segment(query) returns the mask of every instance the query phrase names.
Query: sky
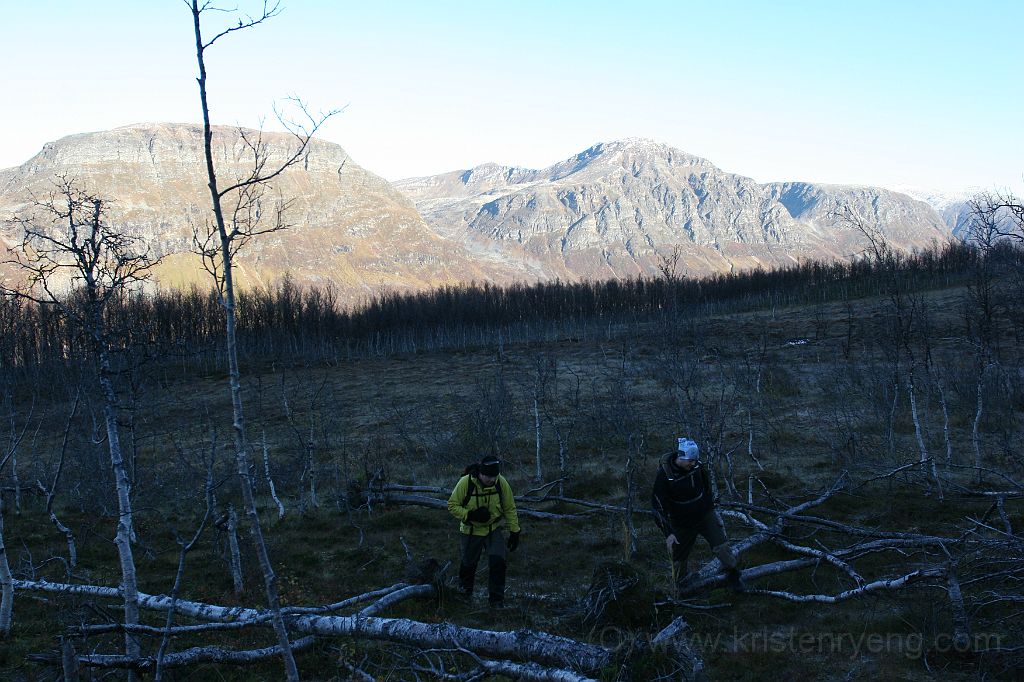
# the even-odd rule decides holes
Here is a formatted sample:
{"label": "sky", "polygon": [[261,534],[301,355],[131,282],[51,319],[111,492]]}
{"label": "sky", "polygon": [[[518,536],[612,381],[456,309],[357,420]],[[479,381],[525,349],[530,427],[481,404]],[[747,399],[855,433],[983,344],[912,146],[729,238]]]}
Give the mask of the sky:
{"label": "sky", "polygon": [[[321,130],[321,137],[342,145],[358,164],[390,180],[468,168],[486,162],[535,168],[548,166],[599,142],[629,137],[650,138],[706,158],[722,169],[764,182],[785,180],[925,188],[949,192],[982,188],[1024,192],[1024,39],[1024,2],[988,0],[702,1],[509,0],[282,0],[282,13],[262,25],[224,37],[208,51],[208,86],[213,123],[279,129],[273,115],[274,103],[296,95],[316,110],[343,109]],[[19,165],[61,136],[143,122],[200,122],[192,17],[183,0],[2,0],[0,169]],[[213,11],[206,16],[208,36],[236,15]],[[263,3],[235,0],[217,6],[258,13]]]}

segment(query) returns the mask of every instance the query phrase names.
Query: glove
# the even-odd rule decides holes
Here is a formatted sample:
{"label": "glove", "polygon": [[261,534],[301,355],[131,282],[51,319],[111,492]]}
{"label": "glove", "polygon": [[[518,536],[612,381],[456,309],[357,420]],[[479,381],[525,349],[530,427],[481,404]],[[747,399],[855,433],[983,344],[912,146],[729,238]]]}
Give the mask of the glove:
{"label": "glove", "polygon": [[513,552],[518,548],[519,544],[520,536],[520,532],[510,532],[509,536],[507,540],[507,547],[508,551]]}
{"label": "glove", "polygon": [[489,521],[491,516],[489,508],[485,507],[478,507],[469,511],[467,515],[467,520],[476,523],[485,523]]}

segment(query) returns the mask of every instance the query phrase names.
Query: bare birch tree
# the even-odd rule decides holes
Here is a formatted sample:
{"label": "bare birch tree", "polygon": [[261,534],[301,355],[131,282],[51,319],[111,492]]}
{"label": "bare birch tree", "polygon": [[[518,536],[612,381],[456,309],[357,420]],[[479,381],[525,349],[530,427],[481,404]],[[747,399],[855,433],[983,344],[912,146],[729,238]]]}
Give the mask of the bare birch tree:
{"label": "bare birch tree", "polygon": [[[103,423],[118,500],[118,521],[115,542],[119,557],[125,622],[127,626],[137,625],[139,616],[136,570],[132,549],[134,534],[130,482],[122,451],[118,422],[118,401],[114,383],[117,371],[112,358],[117,345],[107,320],[108,306],[146,280],[157,261],[138,245],[138,240],[108,223],[108,201],[78,188],[71,178],[59,177],[55,189],[46,200],[35,202],[32,213],[12,219],[13,224],[21,228],[23,236],[20,252],[14,262],[27,276],[27,281],[21,289],[4,289],[4,293],[55,308],[73,327],[82,333],[97,367],[97,380],[103,403]],[[137,656],[140,648],[133,634],[125,633],[126,655]]]}
{"label": "bare birch tree", "polygon": [[196,245],[206,267],[216,281],[226,316],[226,347],[236,455],[236,466],[252,538],[263,577],[268,605],[274,615],[273,622],[288,680],[299,680],[299,675],[290,647],[286,625],[281,614],[276,577],[264,539],[254,495],[245,425],[237,346],[237,325],[233,261],[239,249],[256,236],[285,229],[284,214],[288,204],[276,201],[271,221],[265,221],[263,202],[273,180],[307,157],[310,140],[320,126],[336,111],[314,117],[300,102],[295,101],[305,121],[298,123],[289,121],[279,114],[278,119],[292,134],[295,145],[278,164],[270,164],[269,148],[260,135],[240,132],[251,163],[247,176],[221,186],[213,151],[213,131],[208,100],[206,57],[208,50],[220,39],[234,32],[252,28],[277,15],[280,5],[264,2],[260,14],[238,18],[236,22],[206,38],[203,32],[204,14],[223,11],[208,2],[185,0],[192,13],[197,63],[199,74],[197,79],[203,122],[205,160],[214,221],[204,235],[196,234]]}
{"label": "bare birch tree", "polygon": [[[13,578],[8,561],[4,536],[3,516],[4,512],[4,502],[2,492],[0,492],[0,639],[8,636],[11,628],[14,590],[13,585]],[[0,451],[0,480],[6,466],[9,461],[13,462],[15,453],[23,438],[28,426],[27,420],[22,429],[18,430],[12,415],[10,426],[9,445]]]}

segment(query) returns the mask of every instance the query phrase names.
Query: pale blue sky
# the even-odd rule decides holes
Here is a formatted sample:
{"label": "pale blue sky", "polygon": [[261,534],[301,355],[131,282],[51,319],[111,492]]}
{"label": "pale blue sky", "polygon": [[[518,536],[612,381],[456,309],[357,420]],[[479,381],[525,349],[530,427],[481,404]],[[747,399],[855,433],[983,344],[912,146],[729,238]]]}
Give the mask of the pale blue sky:
{"label": "pale blue sky", "polygon": [[[283,0],[284,13],[263,26],[224,39],[210,52],[210,96],[215,123],[253,125],[270,116],[273,100],[296,93],[317,108],[348,107],[323,130],[323,137],[343,145],[359,164],[390,179],[441,172],[488,162],[542,168],[602,140],[646,136],[709,159],[721,168],[763,181],[786,180],[916,186],[951,190],[969,187],[1024,189],[1024,47],[1024,1],[953,2],[910,0],[660,2],[429,0],[398,2]],[[48,142],[65,135],[145,121],[199,121],[190,15],[181,0],[0,0],[1,93],[0,168],[21,164]]]}

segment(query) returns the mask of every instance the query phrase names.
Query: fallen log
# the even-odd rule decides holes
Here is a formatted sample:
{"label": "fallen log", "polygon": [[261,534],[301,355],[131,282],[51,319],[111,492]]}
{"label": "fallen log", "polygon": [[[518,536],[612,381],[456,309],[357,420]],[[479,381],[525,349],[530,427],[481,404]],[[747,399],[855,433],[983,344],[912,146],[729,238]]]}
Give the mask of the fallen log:
{"label": "fallen log", "polygon": [[944,578],[946,574],[945,569],[920,569],[904,575],[894,578],[876,580],[834,595],[818,594],[797,594],[787,591],[763,589],[748,589],[747,592],[761,595],[777,597],[789,601],[801,603],[837,603],[872,592],[887,590],[895,590],[906,586],[914,582],[927,578]]}
{"label": "fallen log", "polygon": [[[534,630],[493,631],[464,627],[448,623],[429,624],[407,619],[368,617],[363,616],[293,615],[286,617],[291,631],[324,636],[346,636],[399,643],[419,648],[463,648],[490,659],[508,659],[585,672],[595,672],[612,662],[612,651],[602,647]],[[230,607],[178,599],[174,604],[176,613],[200,620],[220,622],[242,622],[257,621],[270,623],[266,610],[243,607]],[[16,580],[14,584],[15,591],[35,591],[120,600],[120,591],[113,587]],[[167,612],[173,601],[166,595],[152,595],[139,592],[139,608]]]}
{"label": "fallen log", "polygon": [[[164,655],[161,666],[165,668],[183,667],[203,663],[222,663],[236,665],[256,664],[271,658],[281,657],[281,649],[277,644],[266,648],[247,650],[231,650],[218,647],[197,647],[179,652]],[[156,670],[157,657],[130,657],[122,655],[81,654],[76,657],[78,665],[83,666],[117,669],[130,669],[142,672]],[[291,651],[298,651],[309,647],[317,640],[314,634],[290,642]],[[61,655],[49,654],[29,654],[25,659],[32,662],[54,663]]]}
{"label": "fallen log", "polygon": [[[376,496],[376,503],[393,504],[401,504],[447,510],[447,501],[423,495],[384,493]],[[520,517],[551,520],[565,520],[584,517],[589,514],[585,512],[573,514],[560,514],[540,511],[523,508],[517,508],[517,512]]]}

